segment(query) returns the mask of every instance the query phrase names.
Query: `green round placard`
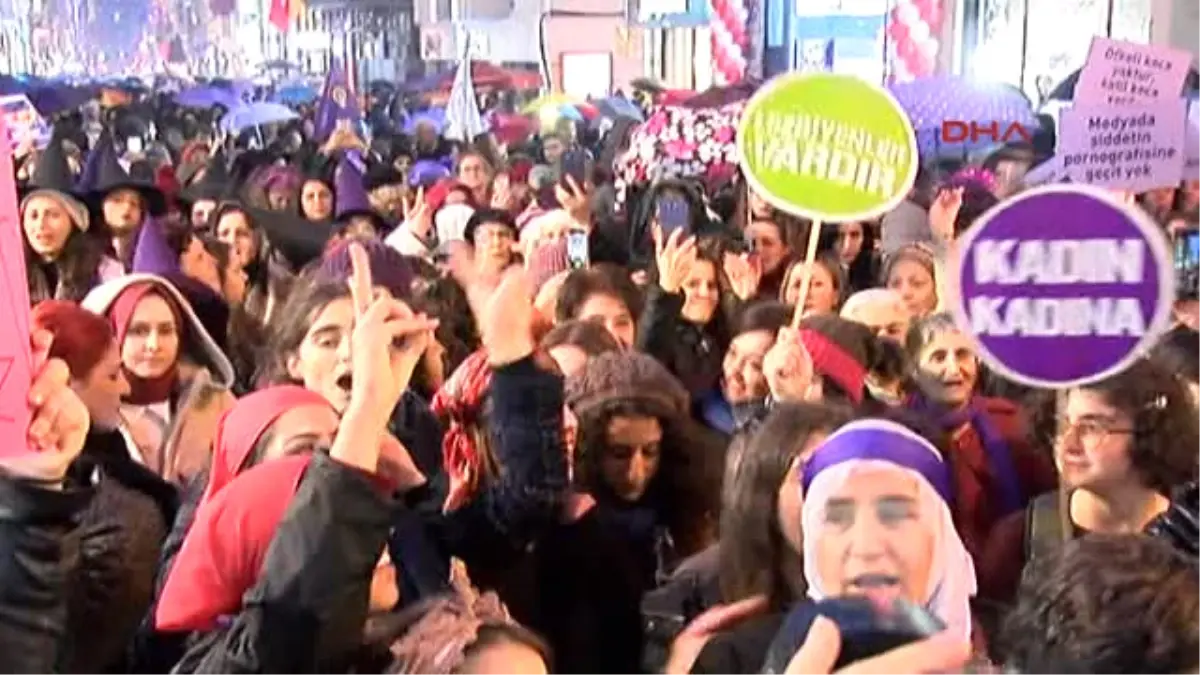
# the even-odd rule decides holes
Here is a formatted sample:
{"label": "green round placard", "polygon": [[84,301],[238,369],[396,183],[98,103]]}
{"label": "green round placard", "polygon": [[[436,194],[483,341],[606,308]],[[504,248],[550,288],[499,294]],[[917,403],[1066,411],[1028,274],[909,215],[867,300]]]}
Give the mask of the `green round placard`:
{"label": "green round placard", "polygon": [[748,102],[739,121],[737,140],[742,170],[751,188],[774,206],[797,216],[825,222],[840,222],[872,219],[892,209],[906,197],[916,177],[919,160],[915,136],[908,117],[890,93],[883,88],[853,76],[826,73],[784,74],[765,84]]}

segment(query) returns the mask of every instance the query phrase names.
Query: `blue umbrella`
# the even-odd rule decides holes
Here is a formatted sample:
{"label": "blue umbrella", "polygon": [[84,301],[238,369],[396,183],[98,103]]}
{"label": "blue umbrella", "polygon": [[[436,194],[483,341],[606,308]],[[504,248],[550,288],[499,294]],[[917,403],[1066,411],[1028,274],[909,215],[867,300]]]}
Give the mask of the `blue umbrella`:
{"label": "blue umbrella", "polygon": [[30,90],[27,95],[34,108],[42,115],[48,117],[60,112],[79,108],[96,95],[95,91],[88,87],[76,87],[64,84],[56,85],[43,85]]}
{"label": "blue umbrella", "polygon": [[1020,125],[1031,132],[1040,126],[1029,101],[1019,89],[1006,84],[990,84],[974,82],[956,76],[937,76],[891,85],[889,89],[909,118],[916,133],[920,153],[924,157],[931,159],[943,156],[964,156],[971,151],[996,145],[999,139],[980,136],[957,142],[947,142],[943,137],[943,124],[948,121],[984,125],[998,123],[1000,135],[1013,124]]}
{"label": "blue umbrella", "polygon": [[264,102],[256,102],[247,104],[241,104],[232,109],[221,118],[220,123],[221,129],[228,132],[237,133],[249,127],[266,125],[298,119],[298,115],[291,109],[281,104]]}
{"label": "blue umbrella", "polygon": [[614,118],[627,118],[639,121],[644,121],[644,115],[641,109],[633,102],[621,96],[611,96],[595,103],[595,105],[605,117]]}
{"label": "blue umbrella", "polygon": [[241,102],[239,97],[233,92],[226,88],[209,86],[200,86],[183,90],[174,96],[175,102],[181,106],[185,107],[206,109],[218,105],[231,109],[237,107]]}
{"label": "blue umbrella", "polygon": [[301,83],[294,83],[283,87],[276,91],[272,98],[275,101],[290,105],[302,105],[310,103],[318,97],[319,93],[316,89],[310,85]]}

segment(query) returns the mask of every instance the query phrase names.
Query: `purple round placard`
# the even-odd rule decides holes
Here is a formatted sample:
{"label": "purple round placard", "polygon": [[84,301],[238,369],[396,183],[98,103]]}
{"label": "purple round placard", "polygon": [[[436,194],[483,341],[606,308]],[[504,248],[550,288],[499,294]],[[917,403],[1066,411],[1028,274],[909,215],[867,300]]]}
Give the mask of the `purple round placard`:
{"label": "purple round placard", "polygon": [[961,328],[971,337],[987,366],[1010,381],[1041,388],[1068,388],[1096,381],[1120,372],[1152,346],[1167,327],[1174,295],[1174,281],[1170,248],[1156,223],[1135,206],[1120,203],[1105,191],[1082,185],[1053,185],[1030,190],[1002,203],[979,219],[959,241],[960,255],[953,272],[959,291],[954,313]]}

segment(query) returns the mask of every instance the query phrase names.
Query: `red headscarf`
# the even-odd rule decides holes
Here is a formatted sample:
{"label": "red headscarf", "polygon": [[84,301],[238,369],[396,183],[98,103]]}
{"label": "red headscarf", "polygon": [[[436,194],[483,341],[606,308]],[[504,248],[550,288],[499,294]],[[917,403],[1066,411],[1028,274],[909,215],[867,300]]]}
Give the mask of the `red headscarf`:
{"label": "red headscarf", "polygon": [[474,491],[481,474],[483,460],[470,429],[480,424],[482,410],[490,385],[492,371],[485,351],[479,350],[465,359],[437,392],[431,402],[431,410],[440,418],[449,422],[442,444],[443,466],[451,480],[451,488],[444,507],[445,511],[452,511],[462,504]]}
{"label": "red headscarf", "polygon": [[[180,341],[181,352],[185,341],[187,326],[183,320],[183,313],[174,297],[168,292],[149,282],[129,284],[114,300],[107,313],[119,346],[123,344],[135,310],[142,299],[152,294],[162,298],[171,309]],[[123,366],[122,367],[132,390],[126,400],[133,405],[145,405],[167,401],[178,377],[178,354],[176,360],[166,372],[154,378],[141,378]]]}
{"label": "red headscarf", "polygon": [[451,192],[459,191],[463,193],[466,198],[466,203],[473,208],[476,206],[474,196],[470,189],[455,179],[447,178],[439,181],[429,188],[424,195],[430,212],[434,214],[444,206]]}
{"label": "red headscarf", "polygon": [[164,584],[155,613],[155,625],[159,631],[180,632],[207,631],[217,628],[219,617],[236,613],[240,609],[244,593],[252,587],[259,576],[266,552],[311,460],[311,455],[293,455],[264,463],[245,471],[209,499],[201,502],[195,518]]}
{"label": "red headscarf", "polygon": [[207,486],[201,503],[208,501],[246,468],[246,463],[263,434],[287,411],[301,406],[312,405],[330,406],[328,402],[322,395],[297,385],[278,385],[256,391],[240,399],[220,418],[214,439],[212,461]]}

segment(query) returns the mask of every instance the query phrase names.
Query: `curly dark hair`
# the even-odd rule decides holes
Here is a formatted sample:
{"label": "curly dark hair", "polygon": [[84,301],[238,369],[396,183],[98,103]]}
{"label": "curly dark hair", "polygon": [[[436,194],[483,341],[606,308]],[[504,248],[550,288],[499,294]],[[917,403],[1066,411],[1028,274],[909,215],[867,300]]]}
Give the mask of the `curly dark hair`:
{"label": "curly dark hair", "polygon": [[[1191,396],[1180,379],[1154,359],[1140,359],[1123,372],[1103,380],[1079,388],[1100,394],[1106,402],[1129,416],[1133,423],[1130,463],[1146,486],[1164,495],[1170,495],[1174,487],[1197,479],[1198,470],[1196,449],[1200,444],[1200,425]],[[1053,393],[1039,392],[1028,398],[1033,429],[1039,438],[1051,443],[1055,435],[1057,415],[1057,399]]]}
{"label": "curly dark hair", "polygon": [[556,323],[575,319],[582,306],[594,295],[607,295],[621,300],[629,310],[632,318],[636,321],[641,314],[642,304],[641,293],[633,283],[623,268],[601,263],[591,267],[572,271],[566,277],[560,290],[555,309]]}
{"label": "curly dark hair", "polygon": [[641,399],[618,399],[589,414],[580,416],[574,482],[580,488],[595,495],[612,496],[612,491],[603,479],[601,459],[610,452],[608,445],[608,425],[615,416],[657,418],[662,428],[661,457],[658,471],[651,480],[643,500],[653,506],[674,539],[677,553],[684,557],[700,551],[710,543],[719,506],[717,500],[725,451],[723,440],[689,418],[678,416],[653,402]]}
{"label": "curly dark hair", "polygon": [[1142,535],[1091,535],[1066,542],[1059,553],[1033,559],[1022,582],[1015,608],[1008,617],[996,646],[1003,661],[1015,673],[1174,673],[1195,672],[1200,650],[1200,591],[1196,565],[1160,539]]}

